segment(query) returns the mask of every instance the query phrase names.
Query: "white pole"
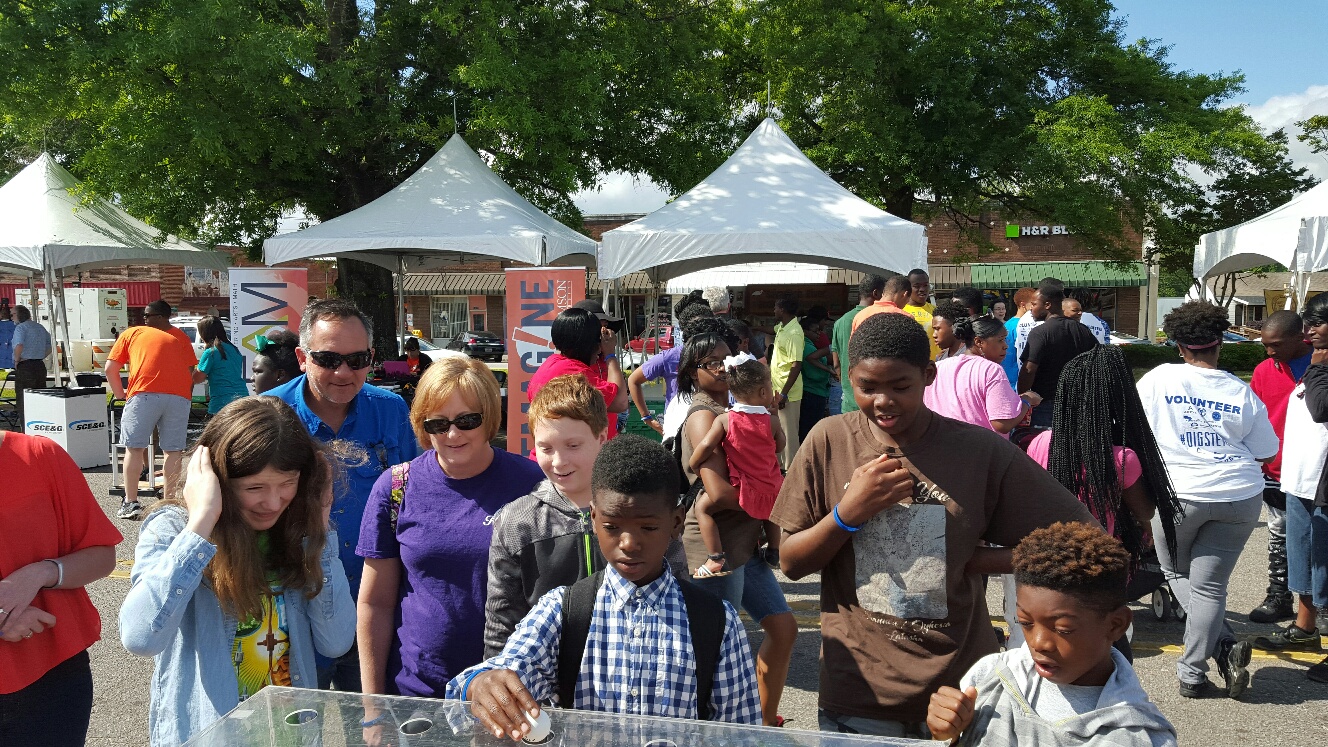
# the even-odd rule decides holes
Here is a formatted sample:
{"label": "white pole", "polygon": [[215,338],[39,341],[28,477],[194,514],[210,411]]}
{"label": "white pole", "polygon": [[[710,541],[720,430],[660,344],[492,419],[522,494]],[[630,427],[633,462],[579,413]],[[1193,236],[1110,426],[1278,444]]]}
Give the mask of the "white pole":
{"label": "white pole", "polygon": [[54,273],[48,256],[43,256],[43,272],[47,301],[47,317],[49,321],[51,339],[52,355],[56,387],[60,387],[62,383],[61,370],[58,347],[58,328],[53,287],[56,281]]}
{"label": "white pole", "polygon": [[405,338],[409,333],[406,327],[406,322],[404,296],[404,282],[406,274],[406,260],[404,254],[398,254],[398,272],[397,276],[398,284],[397,292],[398,308],[398,327],[399,333],[397,342],[399,355],[404,355],[404,346]]}
{"label": "white pole", "polygon": [[67,299],[63,285],[64,279],[64,273],[61,269],[58,273],[59,322],[64,342],[64,359],[69,375],[69,379],[71,383],[75,380],[73,374],[72,347],[71,336],[69,330],[67,312]]}

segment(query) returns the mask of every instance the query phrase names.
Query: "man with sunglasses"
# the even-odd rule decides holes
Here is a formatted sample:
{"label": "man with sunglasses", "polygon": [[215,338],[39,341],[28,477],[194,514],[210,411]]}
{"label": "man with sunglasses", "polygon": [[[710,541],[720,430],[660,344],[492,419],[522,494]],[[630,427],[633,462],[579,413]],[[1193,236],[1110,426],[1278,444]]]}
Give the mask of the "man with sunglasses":
{"label": "man with sunglasses", "polygon": [[[121,420],[121,443],[126,452],[123,474],[125,494],[117,516],[122,519],[135,520],[141,517],[142,507],[138,500],[139,475],[147,461],[147,451],[153,432],[157,431],[160,447],[165,454],[165,495],[172,495],[181,469],[181,453],[185,446],[193,386],[192,371],[198,362],[191,343],[185,333],[170,324],[171,307],[165,300],[156,300],[145,306],[144,324],[126,329],[118,336],[103,370],[115,399],[126,401]],[[127,363],[130,371],[127,393],[120,372]]]}
{"label": "man with sunglasses", "polygon": [[[335,483],[332,518],[342,539],[338,550],[353,596],[358,597],[364,561],[354,553],[367,500],[378,476],[392,465],[410,461],[420,453],[405,401],[398,395],[365,383],[373,360],[372,323],[354,304],[338,298],[312,301],[305,309],[301,321],[296,356],[303,374],[264,393],[289,403],[313,436],[323,442],[335,440],[352,443],[365,451],[364,461],[346,465],[345,478]],[[360,692],[358,647],[354,647],[335,661],[318,657],[319,688]]]}

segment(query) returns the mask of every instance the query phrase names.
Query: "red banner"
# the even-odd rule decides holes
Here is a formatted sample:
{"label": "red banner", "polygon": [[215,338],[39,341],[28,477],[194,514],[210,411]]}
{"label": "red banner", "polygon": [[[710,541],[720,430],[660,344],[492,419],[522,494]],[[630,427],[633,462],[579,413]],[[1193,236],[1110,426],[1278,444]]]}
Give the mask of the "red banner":
{"label": "red banner", "polygon": [[512,453],[529,454],[533,448],[527,417],[529,406],[527,391],[530,379],[544,361],[555,352],[549,337],[552,324],[559,313],[586,297],[586,270],[582,268],[560,268],[536,267],[505,270],[506,288],[506,330],[508,369],[508,407],[507,448]]}

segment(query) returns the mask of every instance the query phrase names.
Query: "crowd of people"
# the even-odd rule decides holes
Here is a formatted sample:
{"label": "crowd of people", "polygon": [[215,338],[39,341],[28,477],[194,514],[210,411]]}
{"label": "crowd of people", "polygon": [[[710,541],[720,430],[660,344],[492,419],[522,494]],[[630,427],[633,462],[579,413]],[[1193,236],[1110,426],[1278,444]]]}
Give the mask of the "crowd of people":
{"label": "crowd of people", "polygon": [[[982,293],[964,288],[933,305],[926,271],[904,275],[862,279],[858,307],[834,319],[781,298],[768,331],[732,319],[725,288],[689,295],[674,308],[676,345],[625,375],[616,356],[622,321],[591,300],[562,311],[551,327],[552,347],[528,387],[532,454],[514,455],[492,444],[502,421],[499,385],[486,365],[458,354],[421,365],[412,403],[366,382],[373,358],[371,320],[346,300],[311,301],[297,330],[259,337],[252,372],[258,397],[236,384],[242,359],[214,317],[199,322],[200,359],[158,301],[118,339],[106,367],[114,397],[126,400],[121,437],[128,475],[138,472],[154,430],[166,457],[166,498],[144,510],[128,479],[120,519],[143,518],[119,631],[126,650],[154,658],[149,726],[153,746],[186,742],[268,684],[470,701],[479,728],[520,741],[546,706],[776,726],[798,627],[774,570],[794,580],[820,574],[822,642],[817,726],[824,731],[995,744],[1175,745],[1176,734],[1132,672],[1130,603],[1165,581],[1187,614],[1176,679],[1182,697],[1243,696],[1252,649],[1316,648],[1328,592],[1328,295],[1269,318],[1252,386],[1217,367],[1226,312],[1202,301],[1182,304],[1163,323],[1181,358],[1135,379],[1119,349],[1105,344],[1105,326],[1051,278],[987,309]],[[110,573],[120,536],[69,457],[49,441],[6,432],[0,439],[0,470],[35,477],[0,500],[0,728],[19,743],[83,744],[93,700],[88,653],[101,624],[83,586]],[[1238,640],[1224,620],[1229,575],[1266,505],[1270,527],[1268,597],[1250,619],[1289,625],[1253,642]],[[184,431],[192,385],[205,380],[213,396],[205,429],[187,452]],[[374,745],[409,715],[368,705],[359,724]],[[1010,639],[988,619],[986,579],[1003,582]],[[621,432],[620,419],[632,404],[664,443]],[[649,410],[643,384],[664,379],[665,410]],[[752,652],[739,609],[766,633]],[[1328,660],[1309,669],[1309,678],[1328,682]]]}

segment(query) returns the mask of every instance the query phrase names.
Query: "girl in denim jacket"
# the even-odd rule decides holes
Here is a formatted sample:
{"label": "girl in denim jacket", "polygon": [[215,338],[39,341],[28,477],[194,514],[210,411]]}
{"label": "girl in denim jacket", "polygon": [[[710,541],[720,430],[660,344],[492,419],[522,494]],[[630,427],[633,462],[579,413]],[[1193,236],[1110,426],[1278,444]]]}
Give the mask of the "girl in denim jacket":
{"label": "girl in denim jacket", "polygon": [[141,527],[129,592],[120,613],[121,640],[130,653],[155,657],[149,720],[152,745],[177,745],[193,737],[266,685],[316,687],[315,651],[334,658],[348,652],[354,641],[355,608],[338,554],[337,534],[330,520],[332,474],[321,448],[286,404],[272,397],[249,397],[225,406],[209,423],[190,458],[181,497],[164,500],[151,511]]}

